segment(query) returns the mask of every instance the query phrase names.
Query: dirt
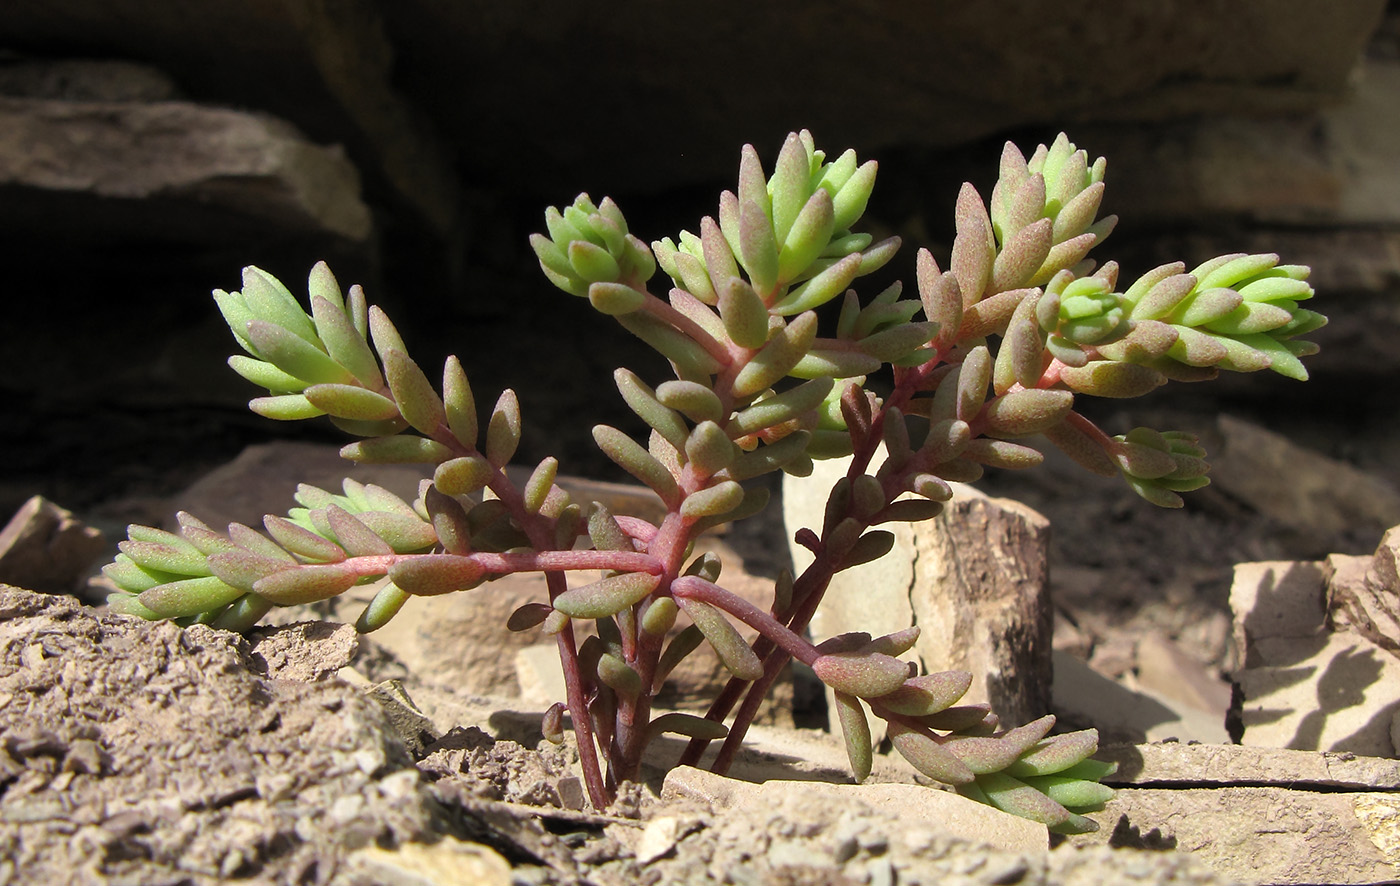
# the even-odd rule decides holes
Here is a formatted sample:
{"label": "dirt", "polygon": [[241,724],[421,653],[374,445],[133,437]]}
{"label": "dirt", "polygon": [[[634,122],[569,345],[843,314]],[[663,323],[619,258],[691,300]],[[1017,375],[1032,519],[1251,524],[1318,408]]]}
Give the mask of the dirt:
{"label": "dirt", "polygon": [[[499,740],[477,725],[456,726],[413,751],[373,695],[336,676],[355,657],[355,639],[319,622],[276,629],[261,639],[99,613],[71,598],[0,588],[0,883],[203,884],[238,882],[302,884],[413,882],[405,871],[423,871],[423,852],[457,859],[454,875],[420,882],[494,882],[520,884],[732,883],[737,884],[1068,884],[1114,882],[1201,884],[1221,882],[1182,855],[1067,847],[1028,857],[961,842],[863,806],[783,804],[720,814],[693,799],[663,801],[645,788],[634,788],[602,814],[586,810],[572,747]],[[468,856],[478,873],[464,880]]]}

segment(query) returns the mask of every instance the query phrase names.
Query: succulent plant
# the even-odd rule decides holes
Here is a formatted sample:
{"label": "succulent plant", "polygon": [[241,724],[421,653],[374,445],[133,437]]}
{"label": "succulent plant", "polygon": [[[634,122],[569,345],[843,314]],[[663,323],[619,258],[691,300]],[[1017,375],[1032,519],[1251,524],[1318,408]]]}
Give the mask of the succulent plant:
{"label": "succulent plant", "polygon": [[[1299,380],[1314,345],[1298,338],[1326,322],[1298,304],[1312,295],[1306,270],[1269,255],[1222,255],[1186,273],[1182,263],[1161,266],[1120,288],[1118,267],[1086,258],[1116,223],[1098,216],[1106,168],[1061,136],[1027,158],[1008,143],[989,205],[967,184],[956,202],[956,237],[946,271],[926,249],[916,255],[917,300],[893,283],[865,301],[850,286],[888,263],[901,244],[858,230],[878,169],[849,150],[830,161],[805,131],[788,136],[769,175],[751,145],[742,150],[738,184],[697,228],[648,245],[632,234],[618,206],[582,195],[562,210],[550,208],[531,244],[549,281],[609,316],[669,360],[675,377],[655,383],[618,368],[617,390],[651,432],[644,442],[608,425],[593,428],[599,449],[658,496],[666,514],[657,524],[572,498],[557,482],[558,461],[546,457],[520,485],[505,472],[523,434],[519,403],[507,389],[483,419],[462,364],[449,357],[439,387],[410,356],[402,336],[356,285],[345,291],[322,263],[308,280],[309,310],[280,282],[256,268],[244,269],[242,290],[213,294],[243,353],[228,360],[234,371],[268,391],[249,406],[270,419],[326,417],[357,440],[341,451],[350,461],[424,463],[434,467],[413,502],[348,479],[339,493],[302,485],[290,513],[218,532],[182,512],[176,532],[133,526],[106,575],[121,589],[108,601],[116,612],[243,630],[273,607],[321,600],[373,581],[378,589],[356,624],[364,632],[383,626],[412,597],[471,590],[514,571],[543,573],[549,597],[518,608],[505,627],[540,628],[557,639],[568,695],[544,714],[543,734],[560,741],[568,714],[591,799],[600,809],[637,775],[645,746],[663,731],[691,737],[681,763],[696,763],[710,741],[724,741],[712,765],[724,772],[780,668],[796,658],[832,689],[854,776],[867,777],[874,755],[866,710],[885,720],[893,747],[921,772],[975,799],[1070,833],[1096,827],[1085,815],[1109,799],[1093,729],[1052,736],[1053,716],[1005,729],[987,705],[961,704],[972,676],[961,672],[917,674],[900,657],[917,639],[917,628],[882,637],[848,633],[815,646],[803,635],[833,574],[888,554],[894,538],[882,523],[933,519],[953,494],[948,482],[976,480],[987,466],[1019,470],[1041,462],[1043,444],[1059,447],[1092,472],[1119,475],[1149,503],[1178,508],[1182,494],[1208,483],[1204,453],[1190,434],[1139,428],[1112,438],[1075,409],[1077,396],[1137,397],[1164,383],[1267,368]],[[800,575],[783,574],[765,610],[724,588],[718,559],[690,552],[701,531],[757,513],[768,503],[767,487],[750,481],[778,470],[806,476],[814,459],[851,456],[848,474],[832,488],[822,524],[795,533],[815,559]],[[652,701],[672,667],[705,642],[733,675],[705,716],[652,712]],[[883,397],[866,387],[865,378],[888,367],[891,385]],[[604,570],[603,578],[569,584],[570,572]],[[669,281],[661,297],[648,288],[659,267]],[[595,634],[579,642],[575,623],[591,623]],[[746,643],[735,623],[758,631]]]}

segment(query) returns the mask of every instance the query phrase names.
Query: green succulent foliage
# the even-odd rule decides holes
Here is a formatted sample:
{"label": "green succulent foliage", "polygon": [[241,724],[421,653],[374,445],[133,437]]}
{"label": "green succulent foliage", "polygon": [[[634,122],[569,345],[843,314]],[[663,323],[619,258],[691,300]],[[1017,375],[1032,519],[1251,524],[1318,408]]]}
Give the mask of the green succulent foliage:
{"label": "green succulent foliage", "polygon": [[[892,746],[920,771],[972,798],[1071,834],[1097,827],[1086,815],[1109,799],[1093,729],[1052,736],[1053,717],[1004,730],[986,705],[960,704],[972,677],[959,671],[914,676],[904,660],[918,629],[882,637],[848,634],[814,647],[800,637],[815,591],[790,575],[778,580],[767,614],[718,586],[719,560],[700,555],[677,577],[696,533],[761,511],[769,491],[752,480],[777,470],[806,476],[814,459],[856,454],[866,460],[832,488],[822,525],[796,534],[834,572],[880,558],[895,542],[885,523],[930,520],[953,495],[950,481],[975,481],[987,467],[1021,470],[1041,462],[1040,435],[1095,473],[1121,476],[1139,496],[1166,508],[1208,482],[1205,454],[1192,435],[1141,428],[1110,438],[1075,410],[1077,396],[1137,397],[1165,383],[1266,368],[1301,381],[1314,345],[1300,338],[1327,321],[1299,304],[1312,296],[1307,269],[1269,255],[1224,255],[1187,272],[1181,262],[1153,269],[1120,292],[1118,266],[1087,257],[1113,231],[1115,216],[1099,218],[1106,167],[1062,136],[1027,157],[1008,143],[989,202],[965,184],[955,209],[956,236],[946,272],[925,249],[917,254],[917,300],[895,282],[864,301],[850,286],[889,263],[901,244],[859,230],[878,168],[848,150],[830,161],[806,131],[789,135],[769,173],[751,145],[742,149],[737,186],[697,228],[646,245],[610,198],[546,210],[544,232],[529,239],[546,277],[647,343],[670,362],[675,377],[654,385],[625,368],[614,373],[618,392],[651,431],[644,442],[605,424],[592,429],[599,450],[655,493],[669,515],[660,527],[574,502],[557,483],[558,460],[545,458],[520,485],[505,474],[524,432],[519,403],[507,389],[482,421],[461,362],[449,357],[439,386],[414,362],[394,325],[355,286],[345,293],[323,263],[309,274],[307,308],[276,278],[250,266],[239,291],[213,294],[243,353],[228,360],[233,369],[268,392],[249,403],[254,412],[283,421],[324,416],[358,439],[341,450],[350,461],[426,463],[433,472],[411,504],[381,488],[346,480],[340,493],[302,485],[289,513],[264,519],[265,533],[235,524],[221,534],[182,512],[177,532],[132,526],[107,574],[119,589],[109,600],[115,612],[244,630],[275,606],[318,601],[371,581],[384,582],[357,622],[362,631],[383,626],[411,597],[473,588],[528,561],[537,572],[608,565],[599,580],[570,588],[551,579],[550,600],[517,609],[507,627],[558,633],[571,687],[570,716],[608,755],[667,731],[703,741],[736,736],[718,719],[669,714],[635,725],[629,718],[688,653],[707,643],[739,683],[759,683],[774,663],[736,629],[736,619],[758,627],[772,645],[803,660],[833,690],[853,773],[868,776],[874,755],[866,708],[887,721]],[[889,370],[895,385],[885,401],[864,386],[868,375]],[[575,646],[570,633],[575,620],[591,621],[598,634]],[[602,803],[608,790],[594,760],[589,795]],[[545,717],[545,735],[562,735],[562,705]],[[658,267],[670,280],[664,300],[647,288]],[[569,557],[591,545],[589,566]],[[877,445],[886,459],[866,473]],[[691,625],[671,633],[682,613]]]}

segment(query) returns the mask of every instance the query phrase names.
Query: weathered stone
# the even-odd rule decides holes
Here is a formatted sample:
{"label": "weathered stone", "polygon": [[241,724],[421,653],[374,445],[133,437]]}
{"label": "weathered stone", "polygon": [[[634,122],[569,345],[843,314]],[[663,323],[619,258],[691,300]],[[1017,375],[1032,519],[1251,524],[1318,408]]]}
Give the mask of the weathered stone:
{"label": "weathered stone", "polygon": [[1118,679],[1108,677],[1068,654],[1056,651],[1054,655],[1053,710],[1063,727],[1096,728],[1104,742],[1136,742],[1172,739],[1184,741],[1226,742],[1228,738],[1224,722],[1224,711],[1206,710],[1136,685],[1128,685],[1134,676],[1128,672]]}
{"label": "weathered stone", "polygon": [[1163,742],[1150,744],[1102,744],[1094,758],[1119,764],[1118,772],[1104,781],[1116,785],[1167,786],[1263,785],[1296,788],[1348,789],[1362,791],[1400,791],[1400,761],[1342,753],[1316,752],[1210,743]]}
{"label": "weathered stone", "polygon": [[346,869],[342,875],[347,886],[352,886],[392,883],[407,886],[507,886],[512,883],[510,864],[492,848],[478,844],[445,838],[430,844],[406,844],[394,849],[386,849],[372,845],[357,850],[346,859]]}
{"label": "weathered stone", "polygon": [[[989,703],[1006,722],[1025,722],[1049,711],[1052,620],[1047,588],[1048,521],[1032,509],[1008,499],[993,499],[971,487],[955,483],[955,496],[936,519],[920,524],[888,524],[896,539],[894,549],[885,558],[836,574],[811,625],[812,637],[817,641],[848,631],[864,631],[877,636],[918,625],[922,632],[910,655],[927,671],[964,670],[975,676],[966,701]],[[785,478],[784,513],[790,535],[802,526],[820,525],[828,489],[845,471],[845,459],[822,462],[809,478]],[[794,543],[790,549],[798,572],[813,560],[810,552]]]}
{"label": "weathered stone", "polygon": [[[0,185],[121,201],[152,199],[188,205],[206,213],[212,208],[285,233],[325,232],[354,241],[364,241],[370,233],[370,213],[360,198],[357,172],[338,150],[312,144],[289,124],[263,115],[173,101],[141,102],[54,101],[0,96]],[[152,237],[169,237],[177,231],[164,229],[161,214],[148,215]]]}
{"label": "weathered stone", "polygon": [[144,59],[171,73],[193,96],[234,106],[260,108],[290,121],[315,138],[343,143],[379,187],[387,190],[443,231],[451,227],[456,184],[444,149],[406,99],[392,85],[395,51],[384,33],[377,4],[360,0],[329,5],[321,0],[209,2],[155,9],[137,0],[96,3],[89,0],[63,0],[50,4],[9,4],[0,10],[0,27],[10,44],[47,56],[60,56],[78,48],[100,47],[111,56]]}
{"label": "weathered stone", "polygon": [[1231,684],[1209,670],[1184,652],[1179,645],[1158,634],[1150,634],[1141,638],[1137,644],[1135,682],[1136,686],[1212,717],[1222,728],[1231,702]]}
{"label": "weathered stone", "polygon": [[1311,551],[1320,557],[1354,539],[1372,537],[1400,521],[1400,493],[1380,478],[1291,442],[1287,437],[1223,414],[1218,423],[1224,446],[1211,454],[1213,484],[1288,529],[1295,549]]}
{"label": "weathered stone", "polygon": [[313,682],[324,679],[349,665],[358,647],[358,635],[352,625],[316,621],[299,623],[265,629],[250,637],[249,660],[255,672],[273,679]]}
{"label": "weathered stone", "polygon": [[1389,792],[1331,793],[1272,787],[1215,787],[1185,790],[1142,788],[1120,790],[1104,810],[1089,815],[1102,825],[1098,833],[1072,838],[1077,843],[1105,842],[1115,846],[1186,852],[1224,877],[1251,883],[1288,884],[1377,884],[1394,882],[1400,875],[1400,856],[1395,843],[1400,830],[1400,795]]}
{"label": "weathered stone", "polygon": [[[1400,724],[1400,659],[1391,648],[1397,646],[1393,598],[1396,581],[1392,548],[1384,542],[1372,558],[1332,556],[1325,564],[1287,562],[1239,565],[1230,595],[1244,667],[1233,675],[1239,690],[1234,706],[1245,745],[1349,752],[1380,757],[1396,756]],[[1385,536],[1393,545],[1400,534],[1392,531]]]}
{"label": "weathered stone", "polygon": [[103,534],[79,520],[69,511],[39,496],[33,496],[23,504],[0,532],[0,581],[45,592],[64,593],[72,590],[106,546]]}
{"label": "weathered stone", "polygon": [[[499,169],[528,169],[532,178],[563,178],[559,186],[575,188],[577,168],[624,188],[639,189],[731,174],[738,143],[797,120],[824,139],[866,146],[962,144],[1019,126],[1096,116],[1119,120],[1158,120],[1222,112],[1253,113],[1311,109],[1339,94],[1384,7],[1374,0],[1319,10],[1296,1],[1285,7],[1257,2],[1223,7],[1201,2],[1137,10],[1129,17],[1104,17],[1088,2],[1022,8],[1012,17],[978,5],[865,9],[787,3],[766,7],[762,16],[717,15],[681,20],[656,7],[635,6],[622,18],[599,21],[578,11],[539,16],[529,10],[417,1],[385,5],[385,18],[404,50],[399,83],[422,99],[451,141],[477,140],[477,160]],[[807,69],[812,46],[836,46],[801,89],[774,92],[742,88],[738,83],[786,82],[791,71]],[[481,71],[512,70],[513,89],[477,90]],[[512,143],[478,141],[480,119],[521,135]],[[1069,47],[1089,65],[1055,65],[1053,47]],[[967,69],[996,58],[996,77],[967,78]],[[715,66],[713,48],[746,63],[728,68]],[[568,63],[583,45],[593,48],[587,68]],[[598,115],[601,106],[632,109],[629,114]],[[653,109],[660,109],[668,124],[657,129]],[[918,46],[916,53],[889,52],[899,45]],[[643,82],[634,76],[639,64],[650,72]],[[551,136],[559,131],[577,134],[566,141]],[[521,67],[517,59],[528,56],[539,63]]]}
{"label": "weathered stone", "polygon": [[719,811],[730,808],[776,806],[780,801],[802,806],[842,808],[864,804],[920,827],[936,826],[952,836],[1022,853],[1044,851],[1048,844],[1048,834],[1044,825],[1010,815],[950,792],[909,784],[838,785],[807,781],[772,781],[756,784],[725,777],[691,767],[678,767],[667,775],[662,788],[662,800],[683,796],[709,802]]}

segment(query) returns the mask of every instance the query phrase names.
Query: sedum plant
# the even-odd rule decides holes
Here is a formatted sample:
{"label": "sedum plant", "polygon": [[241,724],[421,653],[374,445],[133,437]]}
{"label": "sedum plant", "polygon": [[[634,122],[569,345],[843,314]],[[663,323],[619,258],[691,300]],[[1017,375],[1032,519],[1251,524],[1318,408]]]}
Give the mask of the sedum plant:
{"label": "sedum plant", "polygon": [[[411,357],[397,329],[356,285],[345,292],[323,263],[310,271],[308,307],[265,271],[245,268],[242,290],[213,294],[243,353],[228,360],[234,371],[270,392],[249,404],[260,415],[288,421],[323,416],[358,439],[341,450],[350,461],[426,463],[434,467],[412,503],[348,478],[339,493],[302,485],[288,514],[266,516],[262,532],[236,523],[221,533],[182,512],[175,533],[134,525],[106,573],[120,589],[109,601],[116,612],[247,630],[272,607],[320,601],[372,581],[380,584],[356,625],[369,632],[388,622],[410,597],[470,590],[512,572],[542,572],[549,596],[515,611],[506,628],[541,627],[557,639],[568,695],[544,714],[543,733],[557,742],[570,718],[591,802],[606,807],[623,781],[637,779],[645,747],[662,732],[691,738],[680,762],[696,764],[709,743],[722,740],[712,768],[725,772],[771,683],[790,658],[801,661],[833,690],[853,774],[860,781],[872,770],[871,732],[861,700],[886,723],[893,746],[920,772],[970,797],[1069,833],[1096,827],[1084,814],[1108,800],[1093,729],[1051,736],[1053,716],[1005,729],[985,704],[958,704],[972,682],[967,672],[920,674],[898,657],[913,645],[918,628],[880,637],[849,633],[814,646],[803,634],[834,573],[886,555],[894,539],[880,524],[933,519],[953,494],[948,481],[975,481],[986,467],[1031,468],[1052,444],[1095,473],[1121,476],[1143,499],[1168,508],[1208,481],[1204,454],[1191,434],[1140,428],[1112,437],[1075,410],[1077,396],[1137,397],[1165,383],[1268,368],[1301,381],[1313,344],[1298,338],[1326,321],[1298,304],[1312,295],[1306,267],[1280,264],[1276,255],[1224,255],[1193,269],[1167,264],[1122,285],[1113,261],[1097,267],[1086,255],[1113,229],[1115,217],[1098,218],[1105,166],[1061,137],[1027,157],[1008,143],[989,202],[965,184],[956,204],[956,237],[946,271],[926,249],[917,253],[915,299],[897,282],[864,299],[851,285],[887,264],[901,244],[897,237],[876,241],[859,227],[878,169],[849,151],[830,160],[805,132],[788,136],[769,175],[751,145],[742,150],[737,190],[722,193],[715,217],[649,246],[632,234],[617,205],[585,196],[544,214],[547,232],[530,238],[543,272],[559,288],[590,303],[668,359],[675,377],[657,382],[618,368],[615,382],[626,403],[652,430],[645,441],[603,424],[592,430],[601,451],[657,494],[667,515],[656,524],[571,497],[555,483],[558,462],[546,457],[520,485],[505,472],[523,432],[518,399],[508,390],[481,412],[460,361],[448,358],[439,387]],[[691,555],[698,534],[756,513],[768,502],[768,487],[751,481],[778,470],[804,476],[815,459],[851,456],[849,471],[832,489],[822,523],[795,534],[816,559],[799,575],[783,574],[764,609],[726,589],[715,557]],[[673,667],[703,642],[711,646],[733,676],[705,716],[653,710],[652,699]],[[869,375],[892,369],[883,397],[866,386]],[[579,570],[604,570],[601,580],[569,582]],[[758,633],[751,645],[738,632],[739,622]]]}

